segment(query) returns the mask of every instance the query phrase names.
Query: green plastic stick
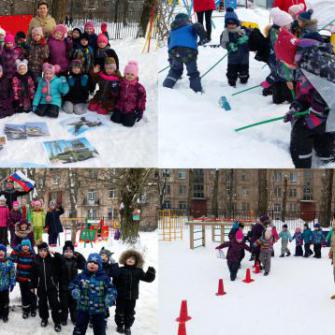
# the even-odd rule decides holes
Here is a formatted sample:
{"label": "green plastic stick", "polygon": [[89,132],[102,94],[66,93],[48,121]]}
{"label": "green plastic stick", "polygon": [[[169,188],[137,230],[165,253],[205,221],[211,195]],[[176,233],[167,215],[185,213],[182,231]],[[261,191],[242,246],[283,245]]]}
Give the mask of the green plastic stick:
{"label": "green plastic stick", "polygon": [[221,62],[228,54],[228,53],[226,54],[219,60],[210,68],[201,76],[201,79],[206,75]]}
{"label": "green plastic stick", "polygon": [[319,31],[323,30],[324,29],[330,25],[335,22],[335,19],[334,19],[319,29]]}
{"label": "green plastic stick", "polygon": [[257,85],[237,92],[236,92],[231,95],[234,96],[235,96],[240,94],[254,89],[261,86],[260,84]]}
{"label": "green plastic stick", "polygon": [[[240,128],[235,129],[236,133],[237,132],[250,128],[269,123],[281,120],[283,120],[285,116],[280,116],[282,117],[278,117],[261,121],[259,122],[247,125]],[[309,111],[306,111],[302,112],[294,113],[294,116],[298,117],[299,116],[303,116],[309,114]]]}
{"label": "green plastic stick", "polygon": [[164,72],[166,70],[171,66],[169,65],[159,71],[158,73]]}

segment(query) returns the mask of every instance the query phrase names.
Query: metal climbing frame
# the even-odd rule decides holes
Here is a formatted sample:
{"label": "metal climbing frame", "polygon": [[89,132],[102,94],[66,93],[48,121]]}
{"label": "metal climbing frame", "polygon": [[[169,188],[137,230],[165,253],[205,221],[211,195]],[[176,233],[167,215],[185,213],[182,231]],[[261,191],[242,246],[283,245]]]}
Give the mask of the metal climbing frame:
{"label": "metal climbing frame", "polygon": [[177,210],[167,209],[165,210],[160,210],[159,215],[159,233],[161,241],[174,241],[183,239],[183,233],[184,223],[186,220],[185,216]]}

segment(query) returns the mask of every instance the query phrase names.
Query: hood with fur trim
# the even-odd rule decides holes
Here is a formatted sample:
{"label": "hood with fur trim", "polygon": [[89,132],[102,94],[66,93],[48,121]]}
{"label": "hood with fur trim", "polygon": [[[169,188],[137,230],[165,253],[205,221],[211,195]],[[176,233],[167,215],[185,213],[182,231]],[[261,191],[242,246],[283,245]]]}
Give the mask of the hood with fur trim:
{"label": "hood with fur trim", "polygon": [[131,250],[127,250],[122,253],[119,259],[119,263],[123,265],[126,265],[126,260],[131,257],[134,257],[136,261],[135,266],[135,267],[143,269],[144,261],[143,255],[139,252],[133,249],[129,249]]}

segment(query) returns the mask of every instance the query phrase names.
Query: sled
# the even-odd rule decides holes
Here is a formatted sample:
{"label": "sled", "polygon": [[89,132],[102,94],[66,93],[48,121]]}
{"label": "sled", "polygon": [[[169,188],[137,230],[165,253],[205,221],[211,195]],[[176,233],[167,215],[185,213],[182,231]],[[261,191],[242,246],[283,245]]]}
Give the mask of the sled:
{"label": "sled", "polygon": [[248,21],[241,21],[241,26],[242,26],[249,29],[255,29],[255,28],[259,29],[259,25],[257,23]]}

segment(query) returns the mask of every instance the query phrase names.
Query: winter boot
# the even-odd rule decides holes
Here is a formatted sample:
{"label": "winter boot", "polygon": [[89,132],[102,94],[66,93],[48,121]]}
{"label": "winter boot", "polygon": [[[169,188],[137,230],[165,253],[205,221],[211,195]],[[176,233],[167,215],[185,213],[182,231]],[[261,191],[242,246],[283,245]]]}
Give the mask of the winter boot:
{"label": "winter boot", "polygon": [[330,297],[332,298],[330,299],[335,300],[335,294]]}
{"label": "winter boot", "polygon": [[4,317],[3,315],[3,319],[2,317],[4,323],[7,323],[8,321],[8,317],[6,314]]}
{"label": "winter boot", "polygon": [[125,334],[127,335],[131,335],[131,331],[130,328],[126,328],[125,330]]}
{"label": "winter boot", "polygon": [[229,85],[233,87],[236,87],[236,80],[229,79],[228,82]]}
{"label": "winter boot", "polygon": [[36,317],[36,310],[34,309],[31,310],[31,315],[32,317]]}
{"label": "winter boot", "polygon": [[54,328],[55,332],[59,332],[57,333],[61,332],[61,325],[59,324],[55,324]]}
{"label": "winter boot", "polygon": [[289,257],[291,255],[290,251],[288,251],[286,256]]}
{"label": "winter boot", "polygon": [[268,276],[269,274],[269,272],[264,272],[264,276]]}
{"label": "winter boot", "polygon": [[29,315],[28,311],[23,311],[22,319],[23,317],[23,319],[27,319],[29,316]]}
{"label": "winter boot", "polygon": [[272,86],[270,86],[268,87],[263,89],[262,94],[264,96],[268,96],[273,94]]}
{"label": "winter boot", "polygon": [[63,320],[61,323],[62,326],[67,326],[67,320]]}
{"label": "winter boot", "polygon": [[281,258],[285,256],[286,255],[282,254],[279,256]]}
{"label": "winter boot", "polygon": [[46,327],[48,324],[48,320],[44,320],[46,319],[40,321],[42,322],[40,323],[41,325],[41,327]]}
{"label": "winter boot", "polygon": [[119,333],[124,334],[125,331],[124,326],[117,326],[116,332],[117,331]]}

